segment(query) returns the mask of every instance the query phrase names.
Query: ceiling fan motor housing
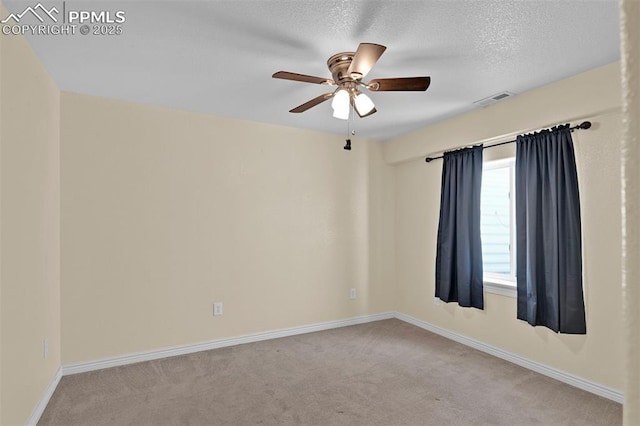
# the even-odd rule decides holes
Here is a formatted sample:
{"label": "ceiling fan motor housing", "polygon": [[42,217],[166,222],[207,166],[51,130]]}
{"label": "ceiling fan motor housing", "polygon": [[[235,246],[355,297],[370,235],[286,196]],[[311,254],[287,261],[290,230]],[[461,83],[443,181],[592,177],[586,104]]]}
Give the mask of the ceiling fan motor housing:
{"label": "ceiling fan motor housing", "polygon": [[[327,65],[332,75],[335,82],[339,85],[342,83],[351,82],[355,81],[354,77],[348,73],[348,69],[352,62],[355,52],[343,52],[334,55],[329,58],[327,62]],[[361,74],[359,78],[362,78]]]}

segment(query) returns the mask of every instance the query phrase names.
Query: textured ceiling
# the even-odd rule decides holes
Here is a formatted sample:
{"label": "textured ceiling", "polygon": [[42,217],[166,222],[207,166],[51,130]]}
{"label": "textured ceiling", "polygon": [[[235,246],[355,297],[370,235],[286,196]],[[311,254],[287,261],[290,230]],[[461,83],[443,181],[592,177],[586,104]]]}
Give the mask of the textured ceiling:
{"label": "textured ceiling", "polygon": [[[44,6],[69,10],[124,11],[126,16],[121,35],[28,36],[30,44],[62,90],[276,124],[346,134],[347,122],[333,118],[329,101],[301,114],[290,114],[288,110],[327,91],[328,87],[270,78],[275,71],[283,70],[331,78],[325,62],[334,53],[356,50],[359,42],[383,43],[388,48],[366,79],[431,75],[431,87],[425,92],[370,92],[379,112],[364,119],[355,118],[352,124],[359,136],[384,140],[477,108],[473,102],[506,90],[517,94],[619,59],[618,0],[562,1],[533,0],[477,1],[174,1],[41,1]],[[4,1],[8,10],[18,13],[38,1]]]}

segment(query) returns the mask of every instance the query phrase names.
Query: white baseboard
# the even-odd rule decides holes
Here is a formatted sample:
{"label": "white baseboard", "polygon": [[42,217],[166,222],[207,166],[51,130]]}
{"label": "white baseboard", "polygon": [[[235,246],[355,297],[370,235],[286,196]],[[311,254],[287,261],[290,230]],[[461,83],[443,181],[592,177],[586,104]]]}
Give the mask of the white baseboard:
{"label": "white baseboard", "polygon": [[62,376],[62,368],[58,368],[57,372],[38,403],[29,419],[28,419],[26,424],[29,426],[35,426],[38,422],[58,385]]}
{"label": "white baseboard", "polygon": [[574,375],[528,359],[481,342],[423,321],[401,313],[396,312],[394,316],[398,319],[457,342],[513,363],[528,369],[589,392],[620,403],[624,403],[624,397],[622,392],[599,384]]}
{"label": "white baseboard", "polygon": [[66,365],[62,367],[62,375],[69,375],[136,363],[169,357],[188,354],[225,347],[254,342],[303,334],[337,328],[394,318],[394,312],[387,312],[378,314],[361,316],[342,320],[338,320],[301,326],[222,339],[212,341],[146,352],[114,357],[95,361]]}
{"label": "white baseboard", "polygon": [[36,423],[43,411],[61,376],[69,375],[164,358],[248,343],[309,333],[393,318],[398,319],[465,345],[476,349],[552,378],[622,404],[624,399],[622,392],[520,356],[470,338],[398,312],[386,312],[376,314],[289,328],[240,336],[183,346],[121,356],[99,360],[62,366],[32,417]]}

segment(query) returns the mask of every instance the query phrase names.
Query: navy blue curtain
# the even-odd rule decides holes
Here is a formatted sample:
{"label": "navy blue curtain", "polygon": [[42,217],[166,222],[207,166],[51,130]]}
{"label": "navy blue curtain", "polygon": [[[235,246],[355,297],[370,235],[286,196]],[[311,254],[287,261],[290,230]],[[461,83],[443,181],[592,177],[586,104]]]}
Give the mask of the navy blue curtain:
{"label": "navy blue curtain", "polygon": [[483,271],[480,229],[480,202],[483,156],[483,146],[478,146],[457,151],[445,153],[443,159],[441,198],[436,257],[436,297],[446,302],[457,302],[461,306],[483,309]]}
{"label": "navy blue curtain", "polygon": [[557,332],[575,334],[586,334],[582,276],[581,217],[575,156],[569,124],[534,134],[517,137],[516,166],[516,213],[517,247],[517,317],[534,326],[539,325],[547,327]]}

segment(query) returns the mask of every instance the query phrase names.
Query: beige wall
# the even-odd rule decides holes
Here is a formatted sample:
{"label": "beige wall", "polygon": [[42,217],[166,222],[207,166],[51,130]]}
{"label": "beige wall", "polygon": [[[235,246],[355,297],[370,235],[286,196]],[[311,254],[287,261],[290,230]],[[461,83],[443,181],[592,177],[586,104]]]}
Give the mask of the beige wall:
{"label": "beige wall", "polygon": [[[28,420],[47,387],[52,381],[60,365],[60,220],[59,140],[60,97],[59,92],[24,39],[16,36],[0,36],[0,123],[0,314],[1,368],[0,425],[24,424]],[[49,339],[49,357],[44,360],[43,339]],[[0,6],[0,15],[6,16],[6,10]]]}
{"label": "beige wall", "polygon": [[640,354],[640,312],[638,308],[640,301],[640,217],[638,213],[640,206],[640,174],[638,165],[640,161],[640,68],[638,61],[640,54],[640,0],[623,0],[621,10],[622,71],[624,107],[624,138],[622,146],[623,170],[623,270],[625,309],[625,320],[627,345],[624,420],[624,425],[635,425],[640,424]]}
{"label": "beige wall", "polygon": [[[402,137],[385,147],[388,160],[398,161],[396,168],[396,252],[398,311],[496,347],[618,390],[623,388],[623,344],[621,302],[620,244],[621,240],[619,143],[621,135],[619,64],[612,64],[459,117]],[[422,155],[470,143],[480,142],[492,135],[505,135],[504,140],[512,139],[513,132],[535,129],[566,121],[588,118],[593,122],[592,130],[574,132],[582,208],[584,256],[584,281],[587,317],[587,336],[558,335],[543,327],[534,328],[516,318],[516,298],[485,293],[485,310],[465,309],[453,304],[434,305],[435,250],[439,208],[441,161],[426,164]],[[485,161],[497,157],[498,149],[485,151]],[[502,155],[513,148],[501,149]]]}
{"label": "beige wall", "polygon": [[[336,135],[234,120],[73,94],[62,93],[62,318],[63,362],[67,364],[265,331],[392,310],[392,234],[386,217],[391,214],[391,187],[384,178],[392,169],[383,165],[380,143],[354,139],[352,152],[343,151],[344,138]],[[212,317],[212,302],[224,302],[224,316]],[[349,287],[356,287],[359,298],[349,301]]]}
{"label": "beige wall", "polygon": [[[619,63],[613,63],[528,92],[486,108],[480,109],[464,115],[461,119],[448,120],[408,134],[395,139],[384,147],[385,160],[392,165],[444,150],[476,143],[480,141],[507,140],[520,133],[531,131],[562,121],[576,121],[596,115],[613,111],[619,111],[621,107],[621,98],[619,70]],[[553,103],[547,103],[548,98],[553,96]],[[544,107],[531,108],[532,104]]]}

